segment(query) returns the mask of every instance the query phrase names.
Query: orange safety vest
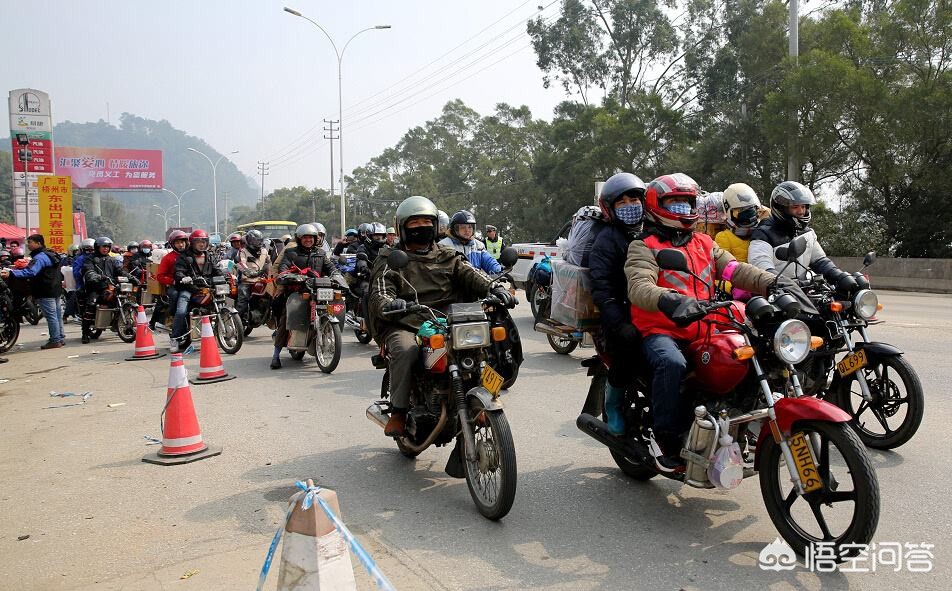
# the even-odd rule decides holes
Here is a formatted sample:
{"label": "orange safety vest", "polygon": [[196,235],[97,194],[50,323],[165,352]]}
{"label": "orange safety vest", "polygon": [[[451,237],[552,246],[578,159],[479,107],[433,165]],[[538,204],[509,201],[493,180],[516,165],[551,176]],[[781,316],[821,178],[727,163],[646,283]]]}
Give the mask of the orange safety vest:
{"label": "orange safety vest", "polygon": [[[703,281],[699,281],[687,273],[659,269],[657,283],[658,287],[674,289],[682,294],[701,300],[708,300],[710,296],[710,289],[708,285],[712,282],[716,273],[716,266],[712,256],[713,241],[711,237],[702,233],[694,232],[692,238],[685,246],[677,247],[653,234],[642,240],[654,255],[664,248],[676,248],[686,255],[689,269]],[[707,328],[699,321],[685,327],[678,327],[660,311],[650,312],[633,305],[631,309],[632,322],[643,335],[666,334],[678,340],[694,340],[700,337]]]}

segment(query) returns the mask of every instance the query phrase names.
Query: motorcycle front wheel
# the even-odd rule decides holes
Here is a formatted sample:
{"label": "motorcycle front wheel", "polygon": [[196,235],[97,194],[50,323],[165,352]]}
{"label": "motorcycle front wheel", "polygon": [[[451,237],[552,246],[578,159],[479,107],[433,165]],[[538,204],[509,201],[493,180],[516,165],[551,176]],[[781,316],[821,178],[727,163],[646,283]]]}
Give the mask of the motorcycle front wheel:
{"label": "motorcycle front wheel", "polygon": [[316,336],[318,343],[316,349],[316,360],[318,365],[322,372],[330,374],[335,370],[339,363],[341,355],[341,332],[339,324],[330,322],[327,317],[321,319],[319,332]]}
{"label": "motorcycle front wheel", "polygon": [[214,329],[214,331],[219,345],[223,351],[229,354],[236,354],[240,349],[243,343],[244,329],[240,318],[237,312],[227,310],[223,310],[218,314]]}
{"label": "motorcycle front wheel", "polygon": [[914,369],[902,356],[881,357],[876,363],[862,369],[872,397],[871,403],[863,399],[860,384],[855,374],[840,382],[840,386],[833,402],[853,417],[850,423],[866,446],[876,449],[893,449],[906,443],[915,435],[921,423],[924,412],[924,395],[920,381]]}
{"label": "motorcycle front wheel", "polygon": [[20,324],[11,316],[8,310],[3,312],[3,320],[0,320],[0,353],[4,353],[10,350],[17,342],[20,331]]}
{"label": "motorcycle front wheel", "polygon": [[136,324],[135,320],[136,314],[135,308],[131,305],[127,305],[118,310],[118,314],[116,327],[118,336],[124,343],[133,343],[136,339]]}
{"label": "motorcycle front wheel", "polygon": [[568,355],[578,347],[579,341],[566,337],[561,337],[546,333],[546,335],[549,345],[557,354]]}
{"label": "motorcycle front wheel", "polygon": [[[861,441],[848,424],[819,421],[800,421],[794,426],[794,430],[803,433],[811,445],[816,467],[823,484],[822,488],[801,496],[793,484],[781,449],[772,437],[766,437],[759,452],[760,485],[766,508],[771,519],[778,531],[796,553],[804,556],[810,545],[819,543],[832,544],[839,561],[854,555],[872,539],[878,523],[880,504],[878,480]],[[846,543],[855,545],[841,549]]]}
{"label": "motorcycle front wheel", "polygon": [[471,462],[462,457],[465,467],[465,475],[470,494],[480,513],[485,517],[492,520],[499,520],[509,512],[514,501],[517,481],[517,473],[515,449],[509,425],[503,412],[487,412],[478,398],[473,398],[469,403],[469,414],[473,421],[474,436],[476,447],[476,460]]}

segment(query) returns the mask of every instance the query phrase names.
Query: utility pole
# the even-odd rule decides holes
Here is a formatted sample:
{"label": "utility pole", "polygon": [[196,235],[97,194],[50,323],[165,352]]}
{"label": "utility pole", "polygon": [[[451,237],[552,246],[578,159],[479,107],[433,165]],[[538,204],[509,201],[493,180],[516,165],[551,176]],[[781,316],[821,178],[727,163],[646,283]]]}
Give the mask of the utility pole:
{"label": "utility pole", "polygon": [[228,195],[229,195],[228,191],[223,191],[224,199],[224,228],[223,234],[228,235],[228,219],[229,215],[228,204]]}
{"label": "utility pole", "polygon": [[[795,107],[791,114],[791,132],[788,141],[788,153],[787,180],[799,181],[800,171],[798,155],[798,136],[799,130],[797,109]],[[799,21],[798,14],[798,0],[790,0],[789,5],[789,55],[793,60],[795,64],[798,64],[798,25]]]}
{"label": "utility pole", "polygon": [[[330,196],[334,197],[334,140],[339,138],[339,134],[335,137],[334,132],[340,130],[335,128],[335,124],[339,124],[339,120],[327,119],[322,120],[330,126],[323,127],[324,131],[329,132],[329,135],[325,133],[324,138],[330,140]],[[316,218],[316,203],[313,205],[314,209],[314,214],[312,217]],[[341,236],[343,236],[344,229],[341,227]]]}
{"label": "utility pole", "polygon": [[258,173],[261,178],[261,197],[260,201],[263,205],[264,200],[265,190],[264,181],[264,177],[270,174],[269,171],[269,162],[262,161],[258,161]]}

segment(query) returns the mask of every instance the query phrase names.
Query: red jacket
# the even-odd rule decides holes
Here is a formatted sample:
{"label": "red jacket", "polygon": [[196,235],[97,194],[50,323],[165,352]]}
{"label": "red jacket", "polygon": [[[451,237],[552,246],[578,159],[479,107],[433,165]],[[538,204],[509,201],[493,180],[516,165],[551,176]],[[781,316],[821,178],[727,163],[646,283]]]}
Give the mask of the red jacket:
{"label": "red jacket", "polygon": [[174,250],[164,255],[161,260],[157,271],[156,278],[160,284],[167,287],[174,285],[174,272],[175,264],[179,253]]}

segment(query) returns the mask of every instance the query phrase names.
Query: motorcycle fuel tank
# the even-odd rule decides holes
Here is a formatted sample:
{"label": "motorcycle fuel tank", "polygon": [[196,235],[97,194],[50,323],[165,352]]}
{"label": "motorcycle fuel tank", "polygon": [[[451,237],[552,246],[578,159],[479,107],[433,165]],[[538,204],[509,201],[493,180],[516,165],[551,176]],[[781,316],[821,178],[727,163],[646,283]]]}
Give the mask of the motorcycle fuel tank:
{"label": "motorcycle fuel tank", "polygon": [[691,359],[694,371],[694,380],[699,389],[716,394],[726,394],[732,391],[746,376],[750,366],[750,361],[735,359],[732,355],[732,351],[746,345],[743,335],[735,332],[714,332],[707,337],[690,344]]}

